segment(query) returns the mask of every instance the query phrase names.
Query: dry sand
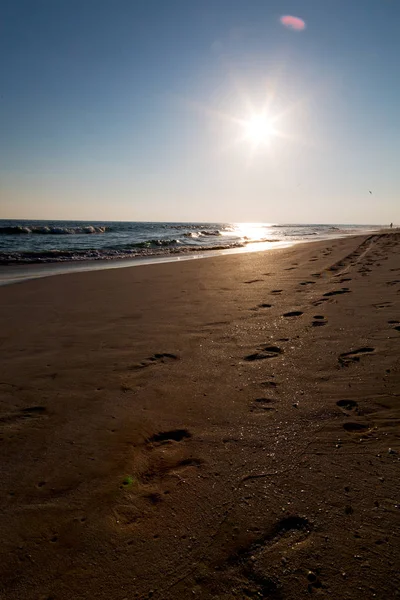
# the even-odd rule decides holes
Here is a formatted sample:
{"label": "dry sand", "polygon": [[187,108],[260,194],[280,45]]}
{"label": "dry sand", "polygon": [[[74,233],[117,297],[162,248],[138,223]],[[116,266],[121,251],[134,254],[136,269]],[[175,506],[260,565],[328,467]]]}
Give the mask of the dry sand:
{"label": "dry sand", "polygon": [[287,249],[185,262],[50,277],[0,289],[0,336],[2,353],[0,383],[1,497],[0,598],[16,600],[102,600],[218,598],[222,600],[257,598],[293,600],[310,595],[320,598],[388,600],[399,596],[400,450],[399,438],[400,364],[400,233],[392,233],[306,244]]}

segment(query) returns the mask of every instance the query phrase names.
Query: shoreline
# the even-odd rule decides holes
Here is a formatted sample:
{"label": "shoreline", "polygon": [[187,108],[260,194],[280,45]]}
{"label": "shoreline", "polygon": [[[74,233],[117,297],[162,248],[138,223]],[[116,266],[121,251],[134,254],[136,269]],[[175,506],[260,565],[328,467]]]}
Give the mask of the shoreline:
{"label": "shoreline", "polygon": [[[264,252],[289,247],[299,242],[268,242],[250,245],[245,247],[217,250],[212,249],[201,252],[179,253],[167,255],[156,255],[152,256],[118,259],[106,259],[86,261],[68,261],[38,264],[10,265],[0,265],[0,286],[14,284],[39,278],[65,274],[135,267],[157,264],[173,263],[210,258],[227,255],[257,252]],[[14,270],[16,277],[12,278]],[[9,276],[11,271],[11,279]]]}
{"label": "shoreline", "polygon": [[294,600],[310,594],[343,599],[394,598],[398,590],[399,550],[394,523],[398,521],[400,490],[397,474],[400,458],[400,266],[400,233],[392,232],[299,244],[273,251],[220,256],[204,261],[154,264],[142,269],[107,269],[32,280],[0,288],[0,326],[3,355],[0,382],[0,444],[3,492],[0,498],[0,595],[13,600],[45,598],[186,600],[195,596],[203,600],[268,597]]}
{"label": "shoreline", "polygon": [[153,264],[173,263],[236,254],[259,252],[266,252],[294,246],[302,243],[310,244],[339,239],[347,239],[355,237],[361,237],[378,233],[374,230],[356,234],[331,235],[317,240],[282,241],[247,244],[245,247],[218,250],[196,251],[166,255],[117,259],[108,259],[84,261],[71,261],[40,263],[0,265],[0,286],[10,285],[44,277],[73,273],[143,266]]}

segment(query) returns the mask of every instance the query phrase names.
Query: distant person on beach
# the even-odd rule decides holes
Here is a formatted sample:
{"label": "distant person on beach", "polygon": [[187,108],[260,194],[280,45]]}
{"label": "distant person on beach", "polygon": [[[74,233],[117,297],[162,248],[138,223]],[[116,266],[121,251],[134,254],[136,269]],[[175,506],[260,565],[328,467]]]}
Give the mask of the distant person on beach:
{"label": "distant person on beach", "polygon": [[393,226],[393,223],[390,223],[390,227],[392,230]]}

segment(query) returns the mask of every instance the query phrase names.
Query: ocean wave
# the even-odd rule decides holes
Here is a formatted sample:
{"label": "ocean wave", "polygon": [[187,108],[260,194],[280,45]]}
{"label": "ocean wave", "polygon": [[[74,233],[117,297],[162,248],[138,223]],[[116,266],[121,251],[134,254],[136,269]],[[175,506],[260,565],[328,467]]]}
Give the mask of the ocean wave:
{"label": "ocean wave", "polygon": [[181,243],[179,239],[152,239],[132,244],[131,245],[132,248],[143,248],[160,247],[171,246],[176,245]]}
{"label": "ocean wave", "polygon": [[201,236],[207,237],[211,236],[214,237],[224,235],[218,230],[200,230],[196,231],[189,231],[182,234],[184,237],[193,238],[197,238]]}
{"label": "ocean wave", "polygon": [[[186,230],[187,233],[196,233],[200,235],[208,235],[215,236],[222,235],[222,232],[217,227],[221,228],[224,231],[235,231],[235,227],[229,225],[209,223],[169,223],[159,224],[158,228],[165,229],[170,229],[178,231],[181,230]],[[215,225],[216,229],[212,229]]]}
{"label": "ocean wave", "polygon": [[57,235],[98,234],[105,233],[111,229],[105,226],[93,226],[93,225],[78,227],[68,227],[46,226],[38,226],[30,225],[28,226],[12,226],[0,227],[0,235],[27,235],[31,234],[46,235]]}
{"label": "ocean wave", "polygon": [[220,236],[223,234],[218,230],[201,230],[199,233],[204,236]]}
{"label": "ocean wave", "polygon": [[[130,245],[130,247],[137,248],[146,248],[159,247],[174,246],[187,243],[177,238],[164,238],[160,239],[150,239],[139,242],[134,243]],[[200,237],[206,237],[211,236],[215,237],[221,235],[219,231],[211,231],[201,230],[203,231],[187,232],[183,233],[182,237],[193,239],[197,239]]]}
{"label": "ocean wave", "polygon": [[170,246],[158,247],[138,246],[127,248],[89,249],[91,250],[59,250],[37,251],[11,252],[0,252],[0,265],[25,264],[33,264],[67,262],[103,260],[121,259],[128,258],[144,258],[154,256],[159,256],[177,254],[185,254],[193,252],[202,252],[231,249],[244,247],[246,244],[236,242],[229,244],[221,244],[213,246]]}

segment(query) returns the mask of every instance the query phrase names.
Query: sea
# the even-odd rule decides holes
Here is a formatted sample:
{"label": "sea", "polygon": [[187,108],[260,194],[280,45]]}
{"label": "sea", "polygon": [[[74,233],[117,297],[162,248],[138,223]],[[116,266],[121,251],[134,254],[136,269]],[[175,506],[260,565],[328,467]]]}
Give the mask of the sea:
{"label": "sea", "polygon": [[302,241],[321,240],[365,233],[379,229],[380,225],[301,224],[247,223],[202,223],[156,222],[66,221],[0,220],[0,265],[23,265],[49,263],[69,263],[101,261],[112,261],[116,259],[130,259],[134,261],[151,258],[170,259],[217,253],[223,251],[267,249]]}

